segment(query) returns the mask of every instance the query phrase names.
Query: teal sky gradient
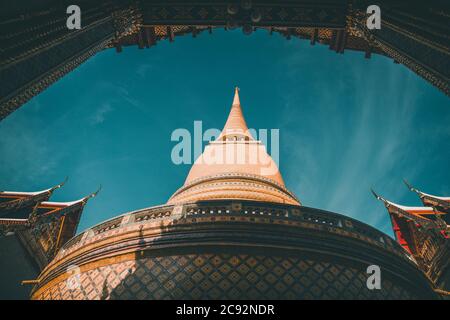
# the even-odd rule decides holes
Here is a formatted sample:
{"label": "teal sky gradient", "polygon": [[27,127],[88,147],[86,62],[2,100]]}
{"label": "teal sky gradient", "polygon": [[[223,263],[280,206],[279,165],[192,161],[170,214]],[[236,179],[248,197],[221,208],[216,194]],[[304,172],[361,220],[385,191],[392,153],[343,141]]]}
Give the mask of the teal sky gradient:
{"label": "teal sky gradient", "polygon": [[194,120],[202,120],[204,128],[222,128],[231,106],[234,85],[241,87],[241,102],[248,125],[253,128],[280,128],[280,168],[287,186],[307,206],[316,207],[344,214],[360,220],[391,234],[389,218],[384,208],[370,193],[371,187],[392,201],[406,205],[419,205],[419,199],[402,184],[403,177],[425,192],[450,197],[450,111],[448,97],[403,66],[381,56],[364,59],[364,53],[347,51],[342,56],[321,45],[310,46],[308,41],[293,39],[289,41],[277,35],[270,36],[262,30],[247,37],[238,30],[232,32],[219,30],[212,34],[200,34],[194,39],[189,36],[177,37],[173,43],[163,41],[149,49],[126,48],[118,55],[113,49],[101,52],[26,104],[0,123],[0,188],[4,190],[35,191],[50,187],[69,177],[68,183],[51,198],[56,201],[71,201],[83,197],[103,185],[102,192],[85,207],[78,231],[125,212],[165,203],[174,191],[182,185],[190,167],[171,163],[171,151],[175,143],[170,140],[172,130],[186,128],[192,132]]}

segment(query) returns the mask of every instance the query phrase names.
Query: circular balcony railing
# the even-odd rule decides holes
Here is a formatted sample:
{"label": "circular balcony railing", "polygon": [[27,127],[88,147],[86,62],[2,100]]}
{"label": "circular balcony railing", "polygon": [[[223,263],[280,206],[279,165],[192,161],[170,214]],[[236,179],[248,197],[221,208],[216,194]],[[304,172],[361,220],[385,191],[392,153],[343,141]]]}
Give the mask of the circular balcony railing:
{"label": "circular balcony railing", "polygon": [[86,230],[69,240],[60,251],[59,258],[76,248],[102,236],[108,237],[109,232],[114,232],[119,228],[138,225],[144,225],[149,222],[166,221],[171,221],[175,224],[188,223],[199,223],[203,217],[212,217],[212,220],[220,221],[223,217],[227,217],[228,221],[243,221],[245,216],[247,222],[274,224],[283,224],[291,226],[316,230],[318,232],[327,232],[336,234],[340,236],[355,238],[385,249],[405,258],[411,258],[394,240],[387,235],[368,225],[359,221],[343,215],[309,207],[262,202],[227,200],[212,201],[178,205],[166,205],[142,209],[124,214],[106,221]]}

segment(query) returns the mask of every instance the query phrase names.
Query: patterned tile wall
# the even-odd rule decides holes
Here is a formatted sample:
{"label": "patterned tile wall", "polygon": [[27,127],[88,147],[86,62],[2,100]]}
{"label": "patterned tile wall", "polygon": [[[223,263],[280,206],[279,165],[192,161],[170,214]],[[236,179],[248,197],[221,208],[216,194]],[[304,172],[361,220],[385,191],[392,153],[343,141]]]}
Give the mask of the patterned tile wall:
{"label": "patterned tile wall", "polygon": [[371,291],[366,288],[367,275],[365,271],[335,263],[290,257],[280,257],[238,254],[196,254],[150,257],[108,265],[78,274],[73,274],[69,279],[45,289],[37,299],[410,299],[416,297],[407,289],[382,278],[382,289]]}

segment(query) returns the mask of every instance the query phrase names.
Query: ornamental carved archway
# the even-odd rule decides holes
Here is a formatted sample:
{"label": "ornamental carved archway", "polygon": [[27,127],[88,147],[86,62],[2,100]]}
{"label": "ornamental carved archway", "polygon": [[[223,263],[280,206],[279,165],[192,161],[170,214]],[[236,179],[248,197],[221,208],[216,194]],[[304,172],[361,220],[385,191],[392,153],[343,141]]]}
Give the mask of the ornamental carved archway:
{"label": "ornamental carved archway", "polygon": [[366,26],[367,8],[372,2],[363,0],[278,0],[193,1],[109,0],[96,1],[80,0],[76,2],[82,11],[82,28],[78,30],[69,30],[66,25],[67,16],[66,9],[73,1],[46,0],[37,2],[29,0],[10,3],[3,2],[0,7],[0,121],[30,99],[101,50],[114,49],[119,53],[124,46],[136,46],[140,49],[149,48],[162,40],[172,41],[178,36],[190,34],[194,37],[200,32],[212,32],[216,28],[241,28],[246,35],[259,28],[267,29],[270,34],[279,33],[288,39],[299,38],[314,44],[326,45],[334,52],[341,54],[348,50],[362,51],[365,58],[370,58],[371,54],[380,54],[392,58],[394,62],[403,64],[449,96],[450,60],[449,40],[450,28],[450,12],[444,1],[434,0],[413,4],[409,1],[395,0],[376,2],[381,9],[381,29],[369,30]]}

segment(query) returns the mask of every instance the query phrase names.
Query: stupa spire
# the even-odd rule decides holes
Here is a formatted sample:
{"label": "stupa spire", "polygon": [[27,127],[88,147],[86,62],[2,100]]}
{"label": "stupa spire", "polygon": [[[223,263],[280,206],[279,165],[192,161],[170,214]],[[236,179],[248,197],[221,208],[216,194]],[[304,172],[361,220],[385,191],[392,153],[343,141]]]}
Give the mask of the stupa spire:
{"label": "stupa spire", "polygon": [[235,86],[235,91],[232,106],[226,122],[218,140],[227,140],[227,138],[231,138],[233,140],[237,139],[244,138],[244,140],[254,140],[250,133],[243,115],[242,109],[239,96],[239,88]]}
{"label": "stupa spire", "polygon": [[238,88],[236,85],[235,90],[233,102],[232,106],[233,105],[240,105],[239,92],[240,88],[239,90],[239,86]]}

